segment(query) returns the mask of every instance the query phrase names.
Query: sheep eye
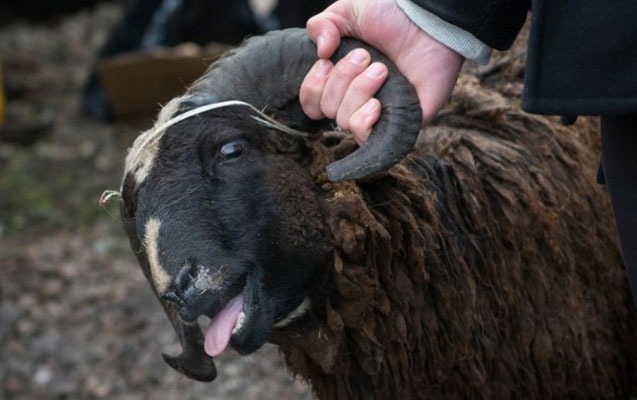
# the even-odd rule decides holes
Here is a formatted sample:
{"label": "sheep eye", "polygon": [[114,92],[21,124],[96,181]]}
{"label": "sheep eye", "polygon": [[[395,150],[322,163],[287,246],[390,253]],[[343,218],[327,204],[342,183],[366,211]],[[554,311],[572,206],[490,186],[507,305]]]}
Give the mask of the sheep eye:
{"label": "sheep eye", "polygon": [[235,141],[224,144],[220,149],[219,152],[219,160],[223,162],[223,161],[227,161],[235,159],[241,156],[245,149],[245,143],[241,141]]}

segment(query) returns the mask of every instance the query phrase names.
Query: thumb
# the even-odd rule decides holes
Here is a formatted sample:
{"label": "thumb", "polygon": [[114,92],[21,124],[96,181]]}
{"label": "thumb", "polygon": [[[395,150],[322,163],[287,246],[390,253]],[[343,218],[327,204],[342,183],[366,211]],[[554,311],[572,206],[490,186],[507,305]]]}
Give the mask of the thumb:
{"label": "thumb", "polygon": [[340,44],[341,38],[350,34],[348,19],[349,12],[337,2],[336,2],[322,12],[312,17],[307,21],[306,28],[309,37],[317,46],[317,53],[319,58],[326,59],[332,56]]}

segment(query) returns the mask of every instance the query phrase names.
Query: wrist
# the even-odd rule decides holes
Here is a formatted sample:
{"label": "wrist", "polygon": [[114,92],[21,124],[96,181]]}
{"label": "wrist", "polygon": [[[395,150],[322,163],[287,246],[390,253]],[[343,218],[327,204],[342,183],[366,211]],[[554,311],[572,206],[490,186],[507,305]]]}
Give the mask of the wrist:
{"label": "wrist", "polygon": [[397,4],[412,22],[430,36],[437,41],[466,58],[477,62],[483,64],[487,63],[490,57],[491,52],[491,48],[469,32],[447,22],[430,12],[416,5],[408,0],[397,0]]}

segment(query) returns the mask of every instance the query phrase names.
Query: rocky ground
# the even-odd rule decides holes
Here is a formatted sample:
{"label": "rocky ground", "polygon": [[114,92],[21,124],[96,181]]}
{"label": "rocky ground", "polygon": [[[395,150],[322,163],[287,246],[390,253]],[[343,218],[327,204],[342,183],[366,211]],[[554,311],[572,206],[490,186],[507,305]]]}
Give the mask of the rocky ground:
{"label": "rocky ground", "polygon": [[[8,18],[0,12],[0,54],[8,103],[5,123],[0,129],[0,399],[241,399],[311,399],[307,385],[289,375],[275,347],[267,346],[252,356],[242,358],[230,352],[217,359],[219,376],[213,383],[201,384],[182,377],[163,363],[160,353],[178,354],[180,347],[169,323],[136,264],[120,225],[116,199],[101,206],[99,199],[103,191],[119,187],[126,150],[139,132],[151,126],[153,115],[134,120],[103,123],[85,116],[80,109],[80,91],[94,62],[96,53],[121,15],[121,8],[117,2],[106,2],[94,8],[36,23]],[[523,36],[511,52],[495,54],[490,65],[472,70],[516,93],[520,92],[524,58]],[[253,4],[269,7],[272,0],[253,0]]]}
{"label": "rocky ground", "polygon": [[93,62],[96,52],[122,11],[116,3],[105,3],[95,8],[41,23],[5,19],[0,25],[0,53],[8,102],[6,122],[0,130],[0,399],[310,399],[307,387],[287,372],[275,348],[267,347],[246,359],[228,353],[216,360],[220,376],[211,384],[196,383],[177,374],[162,361],[160,352],[175,354],[181,350],[169,324],[135,262],[119,223],[116,200],[100,206],[98,199],[104,189],[118,189],[126,149],[139,131],[151,124],[151,117],[132,122],[101,123],[82,115],[79,106],[79,93]]}

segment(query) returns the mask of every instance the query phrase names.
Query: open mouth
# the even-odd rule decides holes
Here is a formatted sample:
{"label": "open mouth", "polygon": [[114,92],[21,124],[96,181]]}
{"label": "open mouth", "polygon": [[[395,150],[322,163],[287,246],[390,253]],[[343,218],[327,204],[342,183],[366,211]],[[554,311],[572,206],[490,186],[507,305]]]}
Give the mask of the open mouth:
{"label": "open mouth", "polygon": [[[249,354],[257,350],[267,342],[274,327],[283,327],[306,313],[310,303],[308,297],[300,297],[297,302],[289,302],[286,307],[276,306],[269,301],[256,277],[249,275],[243,287],[236,296],[232,297],[221,310],[214,315],[208,315],[211,319],[204,335],[204,350],[210,357],[215,357],[224,352],[229,346],[241,354]],[[277,316],[275,311],[278,307],[282,314]]]}
{"label": "open mouth", "polygon": [[272,328],[272,314],[267,297],[263,292],[257,276],[249,275],[246,279],[242,289],[226,303],[224,307],[214,315],[209,315],[211,320],[204,333],[204,351],[211,357],[217,356],[230,347],[242,354],[250,354],[262,346],[269,338]]}
{"label": "open mouth", "polygon": [[232,337],[241,333],[246,321],[246,314],[244,310],[244,295],[242,293],[230,300],[228,304],[218,313],[212,319],[204,335],[204,347],[207,354],[214,357],[225,351],[229,344]]}
{"label": "open mouth", "polygon": [[230,346],[242,354],[248,354],[260,348],[268,339],[273,327],[283,327],[305,314],[309,308],[310,303],[308,298],[303,299],[292,311],[285,314],[282,318],[274,319],[269,307],[263,305],[263,296],[259,296],[259,289],[251,290],[249,282],[240,294],[231,299],[211,320],[204,334],[204,350],[210,357],[215,357],[222,353]]}

